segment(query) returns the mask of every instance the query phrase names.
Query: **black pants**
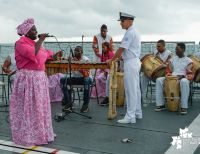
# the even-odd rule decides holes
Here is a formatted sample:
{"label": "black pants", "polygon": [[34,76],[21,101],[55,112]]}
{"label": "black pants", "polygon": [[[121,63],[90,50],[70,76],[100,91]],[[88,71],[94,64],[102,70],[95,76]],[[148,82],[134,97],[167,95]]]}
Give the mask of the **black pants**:
{"label": "black pants", "polygon": [[61,78],[60,82],[62,86],[62,90],[64,95],[64,104],[62,105],[72,105],[71,95],[72,93],[70,89],[69,87],[68,89],[68,86],[73,85],[84,85],[84,96],[83,101],[84,99],[84,105],[88,105],[89,103],[89,99],[90,85],[92,84],[92,80],[91,77],[85,77],[87,78],[81,77],[71,77],[71,81],[70,78]]}

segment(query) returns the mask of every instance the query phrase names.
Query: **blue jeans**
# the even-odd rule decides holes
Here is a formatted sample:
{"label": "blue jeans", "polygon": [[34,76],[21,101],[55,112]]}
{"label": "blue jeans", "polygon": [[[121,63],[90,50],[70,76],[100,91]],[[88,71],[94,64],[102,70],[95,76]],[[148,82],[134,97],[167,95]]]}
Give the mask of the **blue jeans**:
{"label": "blue jeans", "polygon": [[[90,95],[89,97],[90,90],[90,86],[92,83],[92,78],[90,77],[85,77],[87,78],[81,77],[71,77],[71,79],[70,81],[70,78],[64,77],[65,78],[61,78],[60,82],[62,86],[62,90],[64,95],[64,104],[62,105],[72,105],[72,101],[70,95],[71,95],[71,91],[69,87],[68,89],[68,86],[73,85],[84,85],[84,97],[83,99],[84,101],[83,105],[88,105],[89,103]],[[69,82],[71,81],[71,83]]]}

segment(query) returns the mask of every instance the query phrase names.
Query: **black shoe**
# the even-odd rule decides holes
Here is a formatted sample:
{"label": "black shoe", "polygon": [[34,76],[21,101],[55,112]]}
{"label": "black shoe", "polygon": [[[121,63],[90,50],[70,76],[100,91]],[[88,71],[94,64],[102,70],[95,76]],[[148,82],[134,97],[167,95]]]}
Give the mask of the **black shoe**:
{"label": "black shoe", "polygon": [[166,110],[165,105],[161,105],[163,106],[157,106],[154,110],[158,112],[161,111],[165,110],[165,108]]}
{"label": "black shoe", "polygon": [[80,112],[84,113],[88,112],[89,108],[88,109],[88,105],[83,104],[81,109]]}
{"label": "black shoe", "polygon": [[185,108],[181,108],[181,112],[179,112],[183,115],[187,114],[187,109]]}
{"label": "black shoe", "polygon": [[109,98],[107,97],[99,104],[102,106],[107,106],[109,103]]}
{"label": "black shoe", "polygon": [[62,110],[64,112],[71,111],[72,109],[72,105],[70,104],[68,104],[64,106]]}
{"label": "black shoe", "polygon": [[61,102],[62,106],[66,106],[65,100],[63,98]]}

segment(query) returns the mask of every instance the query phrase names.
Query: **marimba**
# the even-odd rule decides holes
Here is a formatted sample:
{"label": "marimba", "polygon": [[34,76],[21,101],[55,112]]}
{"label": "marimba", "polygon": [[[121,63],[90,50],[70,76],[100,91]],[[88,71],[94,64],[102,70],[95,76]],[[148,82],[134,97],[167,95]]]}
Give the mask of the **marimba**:
{"label": "marimba", "polygon": [[[70,65],[69,67],[69,61],[65,60],[61,60],[63,61],[50,61],[45,64],[46,70],[47,75],[52,75],[56,73],[67,73],[69,69]],[[83,69],[107,69],[108,67],[107,63],[103,62],[104,63],[88,62],[82,62],[72,61],[71,63],[71,67],[72,71]]]}

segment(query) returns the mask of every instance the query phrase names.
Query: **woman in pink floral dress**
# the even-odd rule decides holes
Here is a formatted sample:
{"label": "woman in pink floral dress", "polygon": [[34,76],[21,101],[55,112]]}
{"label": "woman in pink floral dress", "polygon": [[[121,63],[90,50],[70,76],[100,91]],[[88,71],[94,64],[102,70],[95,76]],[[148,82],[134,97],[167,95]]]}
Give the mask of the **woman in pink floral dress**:
{"label": "woman in pink floral dress", "polygon": [[[109,73],[109,69],[98,69],[96,73],[96,78],[95,76],[97,90],[98,94],[98,97],[105,97],[106,95],[106,81],[108,73]],[[114,56],[114,51],[112,51],[111,47],[109,43],[110,42],[105,42],[103,43],[102,44],[103,54],[98,54],[97,52],[96,56],[98,56],[101,60],[101,62],[105,62],[110,59]],[[96,91],[94,87],[93,87],[91,95],[91,97],[96,97]]]}
{"label": "woman in pink floral dress", "polygon": [[21,36],[19,40],[16,41],[15,48],[15,55],[16,63],[18,70],[16,73],[16,77],[14,81],[13,89],[10,100],[10,121],[12,134],[12,138],[15,143],[26,146],[46,144],[49,142],[54,141],[55,134],[53,132],[51,112],[48,83],[47,77],[45,73],[45,64],[46,60],[52,58],[53,52],[49,50],[44,49],[42,46],[43,41],[44,41],[47,34],[42,34],[38,41],[34,42],[37,38],[37,30],[34,24],[34,19],[27,19],[21,24],[17,28],[17,33]]}

